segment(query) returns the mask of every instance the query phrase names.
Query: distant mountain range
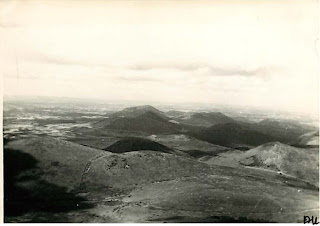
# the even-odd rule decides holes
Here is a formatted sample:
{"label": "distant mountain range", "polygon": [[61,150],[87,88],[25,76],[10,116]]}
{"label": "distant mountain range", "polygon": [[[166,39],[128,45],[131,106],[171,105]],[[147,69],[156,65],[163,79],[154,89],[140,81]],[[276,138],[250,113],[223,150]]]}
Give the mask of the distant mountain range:
{"label": "distant mountain range", "polygon": [[134,107],[126,108],[118,112],[111,114],[108,119],[104,119],[98,122],[93,124],[93,128],[100,128],[105,130],[124,131],[139,132],[149,134],[187,134],[201,140],[214,144],[234,148],[240,148],[247,149],[267,142],[276,141],[287,143],[294,141],[303,134],[315,130],[313,128],[289,121],[281,120],[266,119],[257,123],[253,123],[238,121],[219,112],[190,112],[170,111],[166,113],[148,105]]}
{"label": "distant mountain range", "polygon": [[186,132],[190,130],[197,130],[196,126],[193,126],[182,124],[166,116],[164,113],[153,107],[148,105],[143,106],[133,107],[123,109],[123,110],[110,115],[109,118],[101,120],[95,123],[93,123],[93,127],[98,128],[114,130],[123,131],[131,131],[142,132],[148,134],[173,134]]}

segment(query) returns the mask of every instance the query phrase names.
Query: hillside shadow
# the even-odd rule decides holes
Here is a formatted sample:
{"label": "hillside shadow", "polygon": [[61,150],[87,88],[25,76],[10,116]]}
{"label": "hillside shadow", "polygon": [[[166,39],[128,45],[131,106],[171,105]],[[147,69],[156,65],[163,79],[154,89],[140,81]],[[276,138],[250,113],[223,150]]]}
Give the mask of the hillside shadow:
{"label": "hillside shadow", "polygon": [[55,213],[68,212],[74,210],[85,209],[93,207],[92,204],[85,203],[85,199],[67,191],[65,187],[58,186],[43,180],[40,176],[44,174],[41,169],[37,167],[38,161],[31,155],[18,150],[10,149],[4,149],[4,211],[5,223],[9,217],[18,216],[28,213],[40,212]]}

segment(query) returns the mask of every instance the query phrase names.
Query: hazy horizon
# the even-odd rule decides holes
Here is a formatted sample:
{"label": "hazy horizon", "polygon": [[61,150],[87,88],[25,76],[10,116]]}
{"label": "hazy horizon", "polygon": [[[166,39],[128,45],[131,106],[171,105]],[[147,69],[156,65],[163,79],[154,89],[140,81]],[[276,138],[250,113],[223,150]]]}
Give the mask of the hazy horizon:
{"label": "hazy horizon", "polygon": [[318,126],[319,117],[315,114],[313,115],[309,113],[282,110],[272,109],[260,107],[240,105],[220,104],[209,103],[193,102],[182,102],[178,103],[172,102],[155,101],[133,100],[106,99],[92,98],[68,97],[42,96],[4,96],[3,101],[4,104],[8,103],[12,103],[24,101],[26,103],[31,102],[29,103],[37,102],[41,103],[45,102],[49,103],[51,102],[57,104],[57,103],[66,104],[68,103],[73,104],[91,104],[95,106],[103,107],[105,105],[115,106],[118,105],[117,109],[121,110],[128,107],[140,106],[149,105],[158,108],[163,111],[174,110],[185,112],[220,112],[230,114],[230,113],[234,114],[257,113],[266,115],[265,118],[275,119],[276,118],[288,118],[289,121],[296,117],[305,117],[304,120],[312,122],[314,125]]}
{"label": "hazy horizon", "polygon": [[281,111],[296,112],[318,116],[318,77],[319,69],[317,52],[318,48],[318,2],[314,1],[247,1],[105,1],[46,1],[35,0],[31,1],[1,1],[0,34],[3,40],[1,55],[3,65],[0,70],[3,77],[5,98],[12,96],[43,96],[133,101],[175,103],[193,103],[236,106],[243,106]]}

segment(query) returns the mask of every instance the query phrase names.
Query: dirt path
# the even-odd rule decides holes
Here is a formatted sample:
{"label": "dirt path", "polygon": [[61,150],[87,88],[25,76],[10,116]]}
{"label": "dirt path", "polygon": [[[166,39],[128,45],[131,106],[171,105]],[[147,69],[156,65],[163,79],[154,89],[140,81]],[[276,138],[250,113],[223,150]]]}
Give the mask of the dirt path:
{"label": "dirt path", "polygon": [[94,157],[90,160],[89,161],[86,165],[83,171],[81,178],[80,185],[79,184],[80,190],[83,190],[84,186],[84,179],[90,170],[91,167],[93,163],[103,158],[109,154],[106,153],[102,153]]}

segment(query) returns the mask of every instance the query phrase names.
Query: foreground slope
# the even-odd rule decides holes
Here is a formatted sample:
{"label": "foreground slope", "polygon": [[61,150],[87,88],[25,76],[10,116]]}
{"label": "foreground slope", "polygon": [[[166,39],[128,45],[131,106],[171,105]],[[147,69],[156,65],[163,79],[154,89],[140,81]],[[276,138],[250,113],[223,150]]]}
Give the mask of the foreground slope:
{"label": "foreground slope", "polygon": [[[52,138],[38,138],[9,142],[5,148],[5,159],[13,153],[20,153],[19,162],[22,163],[32,157],[32,165],[8,178],[18,190],[22,189],[30,195],[26,196],[18,196],[13,200],[8,199],[5,203],[6,210],[11,205],[27,206],[42,197],[40,207],[24,210],[24,212],[6,215],[6,221],[13,222],[125,222],[257,222],[301,222],[304,215],[313,215],[318,216],[318,191],[313,187],[293,178],[264,171],[258,171],[242,168],[234,169],[229,167],[215,166],[200,162],[194,159],[156,151],[136,151],[117,154],[101,150],[97,150]],[[55,211],[49,208],[56,202],[64,203],[71,200],[74,205],[73,208]],[[58,186],[64,187],[63,191],[70,196],[51,195],[49,200],[45,198]],[[14,165],[14,158],[9,158],[5,166],[10,170],[10,165]],[[51,187],[43,187],[44,182],[51,183]],[[49,205],[48,209],[42,206]]]}
{"label": "foreground slope", "polygon": [[[76,195],[74,191],[80,188],[84,167],[90,159],[102,153],[102,151],[90,148],[53,138],[42,137],[38,138],[25,139],[9,142],[4,148],[4,201],[5,221],[9,221],[13,218],[14,222],[16,216],[22,216],[34,212],[51,213],[78,210],[89,207],[89,203],[84,203],[85,199]],[[23,218],[18,217],[18,221],[24,221]],[[84,204],[79,206],[79,202]]]}
{"label": "foreground slope", "polygon": [[[101,159],[96,164],[92,166],[85,180],[89,187],[93,185],[99,190],[106,186],[127,192],[122,197],[122,206],[115,208],[116,216],[120,221],[128,222],[170,222],[174,221],[181,222],[222,222],[229,221],[270,222],[302,221],[302,215],[298,214],[304,211],[316,214],[318,206],[317,197],[318,193],[316,188],[292,178],[268,172],[245,169],[239,169],[235,170],[231,168],[212,166],[187,158],[164,153],[150,152],[130,152],[120,155],[115,155]],[[104,178],[104,184],[99,183],[99,178]]]}
{"label": "foreground slope", "polygon": [[52,171],[51,175],[43,174],[42,178],[62,186],[66,186],[69,190],[74,189],[78,184],[81,178],[81,174],[83,170],[83,166],[87,163],[87,161],[103,152],[103,151],[83,146],[62,140],[49,137],[44,137],[40,138],[35,138],[18,140],[13,142],[9,142],[6,146],[5,149],[7,153],[11,150],[15,150],[30,155],[39,161],[38,166],[40,168],[46,172]]}

